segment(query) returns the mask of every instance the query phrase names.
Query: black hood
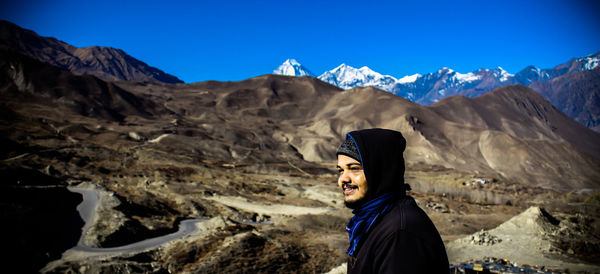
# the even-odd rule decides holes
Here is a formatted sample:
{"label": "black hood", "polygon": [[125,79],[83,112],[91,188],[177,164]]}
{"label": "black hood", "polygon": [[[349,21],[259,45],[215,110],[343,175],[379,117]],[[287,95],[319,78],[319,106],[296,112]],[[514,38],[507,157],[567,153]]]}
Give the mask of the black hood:
{"label": "black hood", "polygon": [[399,196],[405,196],[404,180],[405,164],[403,155],[406,145],[406,141],[400,132],[386,129],[371,129],[352,131],[347,134],[353,139],[358,149],[361,164],[363,168],[369,189],[368,193],[364,200],[367,201],[380,196],[386,193],[393,193]]}

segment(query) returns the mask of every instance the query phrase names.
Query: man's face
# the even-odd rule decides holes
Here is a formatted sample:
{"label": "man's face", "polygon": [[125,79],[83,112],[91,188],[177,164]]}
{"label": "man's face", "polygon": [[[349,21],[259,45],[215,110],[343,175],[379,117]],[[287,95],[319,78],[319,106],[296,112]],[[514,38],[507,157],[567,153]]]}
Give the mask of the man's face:
{"label": "man's face", "polygon": [[358,202],[366,196],[368,190],[368,186],[362,165],[356,160],[348,156],[340,154],[338,157],[337,167],[339,175],[338,182],[338,186],[342,188],[345,196],[344,200],[346,205],[351,208],[358,204]]}

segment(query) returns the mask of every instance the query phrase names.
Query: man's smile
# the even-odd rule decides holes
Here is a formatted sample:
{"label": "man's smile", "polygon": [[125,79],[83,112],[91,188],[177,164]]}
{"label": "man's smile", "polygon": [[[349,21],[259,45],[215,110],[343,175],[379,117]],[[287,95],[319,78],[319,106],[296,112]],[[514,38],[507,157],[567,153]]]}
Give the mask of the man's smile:
{"label": "man's smile", "polygon": [[344,184],[343,186],[344,194],[346,195],[350,195],[354,193],[358,188],[358,186],[348,184]]}

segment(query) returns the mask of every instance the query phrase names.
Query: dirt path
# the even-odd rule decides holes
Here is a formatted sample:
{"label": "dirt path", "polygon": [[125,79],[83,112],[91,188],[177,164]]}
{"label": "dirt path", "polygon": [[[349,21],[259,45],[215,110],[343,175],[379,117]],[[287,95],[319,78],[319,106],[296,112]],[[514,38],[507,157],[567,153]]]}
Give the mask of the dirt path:
{"label": "dirt path", "polygon": [[99,191],[94,189],[90,189],[69,187],[70,191],[82,194],[84,200],[76,207],[85,223],[82,229],[82,236],[76,246],[64,252],[62,258],[47,265],[42,272],[46,270],[51,270],[54,266],[59,265],[67,261],[95,258],[99,257],[104,258],[134,254],[153,249],[179,239],[195,234],[199,231],[203,231],[207,230],[207,224],[203,224],[209,219],[195,219],[185,220],[180,223],[178,231],[173,233],[158,237],[148,239],[138,242],[118,247],[104,248],[89,247],[83,243],[83,236],[89,228],[97,220],[96,211],[99,206],[100,195],[104,195]]}

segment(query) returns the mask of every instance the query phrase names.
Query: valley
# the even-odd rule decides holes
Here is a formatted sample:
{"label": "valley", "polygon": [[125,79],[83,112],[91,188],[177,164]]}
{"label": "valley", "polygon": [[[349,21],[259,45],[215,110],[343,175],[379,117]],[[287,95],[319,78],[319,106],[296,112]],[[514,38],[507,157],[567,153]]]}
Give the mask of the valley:
{"label": "valley", "polygon": [[[347,235],[344,228],[352,213],[343,205],[341,192],[336,183],[335,152],[346,132],[362,128],[381,127],[401,131],[407,140],[405,181],[413,187],[410,194],[433,220],[446,245],[452,265],[494,256],[539,269],[543,267],[561,272],[597,272],[600,250],[600,134],[567,117],[532,89],[522,85],[508,85],[474,98],[450,97],[426,107],[374,87],[356,87],[345,90],[312,77],[265,75],[237,82],[164,83],[159,81],[103,80],[93,75],[74,73],[3,47],[0,51],[0,159],[3,178],[1,211],[8,223],[11,249],[9,272],[147,272],[326,272],[337,269],[346,261]],[[96,206],[76,206],[97,198]],[[87,197],[69,191],[75,187]]]}

